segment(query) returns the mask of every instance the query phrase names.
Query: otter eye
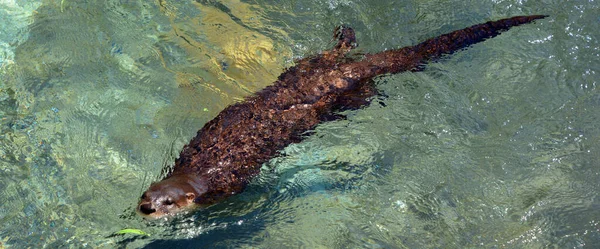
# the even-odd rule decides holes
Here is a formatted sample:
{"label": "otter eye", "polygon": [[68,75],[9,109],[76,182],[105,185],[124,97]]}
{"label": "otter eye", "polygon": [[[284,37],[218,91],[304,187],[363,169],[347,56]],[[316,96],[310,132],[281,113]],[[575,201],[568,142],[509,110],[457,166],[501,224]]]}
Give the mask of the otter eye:
{"label": "otter eye", "polygon": [[146,193],[144,193],[141,197],[141,199],[145,199],[146,197]]}
{"label": "otter eye", "polygon": [[165,199],[167,200],[163,201],[163,205],[171,205],[175,203],[170,199]]}

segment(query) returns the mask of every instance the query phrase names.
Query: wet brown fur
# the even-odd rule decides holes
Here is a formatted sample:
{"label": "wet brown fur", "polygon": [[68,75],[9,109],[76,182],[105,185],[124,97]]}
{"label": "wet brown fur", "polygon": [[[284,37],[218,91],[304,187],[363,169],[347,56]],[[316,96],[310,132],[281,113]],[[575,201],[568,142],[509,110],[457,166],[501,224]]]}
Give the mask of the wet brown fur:
{"label": "wet brown fur", "polygon": [[[202,205],[209,205],[242,191],[251,179],[258,174],[263,163],[278,155],[279,151],[289,144],[299,142],[306,136],[305,132],[309,131],[322,121],[334,119],[333,113],[341,108],[358,108],[368,103],[369,98],[377,93],[372,84],[372,79],[380,75],[419,70],[427,62],[495,36],[511,27],[531,22],[545,16],[521,16],[477,25],[430,39],[415,46],[373,54],[364,55],[361,60],[353,60],[346,57],[346,53],[355,47],[354,32],[349,28],[336,29],[337,44],[332,50],[324,52],[314,57],[302,59],[282,74],[275,83],[243,101],[227,107],[212,120],[205,125],[182,151],[167,179],[183,176],[195,178],[203,183],[203,191],[194,194],[193,202]],[[161,181],[153,184],[149,190],[160,194]],[[150,202],[142,198],[141,204]],[[169,184],[176,182],[171,179]]]}

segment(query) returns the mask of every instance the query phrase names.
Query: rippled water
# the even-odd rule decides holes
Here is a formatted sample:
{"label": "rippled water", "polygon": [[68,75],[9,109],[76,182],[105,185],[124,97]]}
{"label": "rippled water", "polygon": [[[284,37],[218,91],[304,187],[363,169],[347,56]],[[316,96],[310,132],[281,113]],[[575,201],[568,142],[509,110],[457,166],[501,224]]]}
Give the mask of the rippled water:
{"label": "rippled water", "polygon": [[[505,248],[600,248],[600,110],[599,77],[600,59],[600,9],[597,1],[250,1],[71,1],[31,1],[0,0],[0,248],[49,247],[178,247],[339,248]],[[308,140],[285,148],[285,155],[271,160],[245,193],[191,215],[166,221],[147,222],[134,213],[134,207],[143,189],[160,175],[199,128],[229,104],[268,85],[296,59],[330,48],[332,28],[342,23],[354,27],[363,53],[411,45],[430,37],[481,22],[522,14],[547,14],[551,17],[513,30],[428,66],[423,72],[381,77],[376,83],[385,96],[363,109],[347,113],[349,119],[323,124]],[[151,235],[114,234],[124,228],[140,229]]]}

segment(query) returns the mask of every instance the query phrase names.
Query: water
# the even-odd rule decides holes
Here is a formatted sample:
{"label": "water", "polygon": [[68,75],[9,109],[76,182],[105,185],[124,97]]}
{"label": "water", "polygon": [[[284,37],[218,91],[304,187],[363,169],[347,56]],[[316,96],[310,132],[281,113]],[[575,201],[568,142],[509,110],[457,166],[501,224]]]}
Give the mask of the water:
{"label": "water", "polygon": [[[600,248],[600,169],[600,121],[598,83],[600,23],[597,1],[216,1],[31,1],[3,0],[0,9],[0,248],[162,247],[365,248]],[[361,52],[375,52],[414,44],[427,38],[484,21],[525,14],[547,14],[552,17],[516,29],[428,66],[424,72],[382,77],[376,83],[385,96],[364,109],[347,113],[349,119],[321,125],[309,139],[285,149],[285,155],[272,160],[245,193],[192,215],[168,221],[147,222],[134,214],[134,207],[143,189],[152,181],[158,179],[162,168],[171,164],[184,144],[224,107],[268,85],[295,60],[331,47],[331,32],[336,25],[348,24],[356,29]],[[114,235],[123,228],[141,229],[151,236]]]}

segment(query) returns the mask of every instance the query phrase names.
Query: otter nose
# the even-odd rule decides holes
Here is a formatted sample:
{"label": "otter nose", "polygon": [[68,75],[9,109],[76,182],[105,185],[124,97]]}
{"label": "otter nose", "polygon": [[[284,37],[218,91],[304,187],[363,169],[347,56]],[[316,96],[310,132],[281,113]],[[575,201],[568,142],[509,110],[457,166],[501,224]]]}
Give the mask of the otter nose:
{"label": "otter nose", "polygon": [[148,203],[147,204],[143,204],[139,206],[139,211],[143,213],[144,214],[149,215],[157,211],[153,208],[152,209],[152,204]]}

